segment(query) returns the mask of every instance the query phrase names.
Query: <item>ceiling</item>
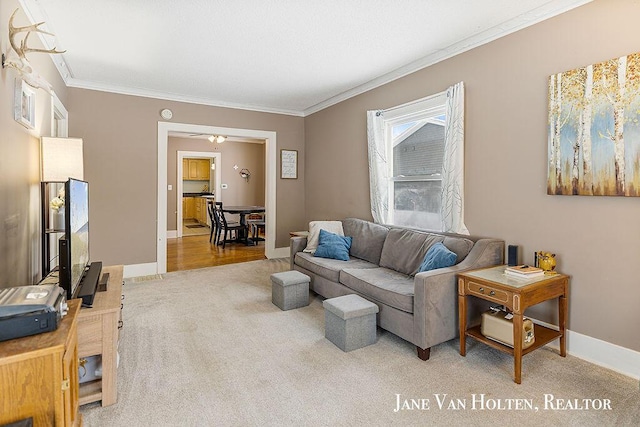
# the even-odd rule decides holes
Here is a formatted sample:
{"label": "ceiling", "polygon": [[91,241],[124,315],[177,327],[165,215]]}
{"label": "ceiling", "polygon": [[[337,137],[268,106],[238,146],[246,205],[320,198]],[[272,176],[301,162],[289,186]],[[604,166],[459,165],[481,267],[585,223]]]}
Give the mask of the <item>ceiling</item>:
{"label": "ceiling", "polygon": [[41,38],[46,46],[66,50],[64,54],[51,56],[68,86],[203,104],[304,116],[432,64],[591,1],[587,0],[381,0],[184,0],[19,0],[31,22],[46,21],[46,28],[57,36]]}

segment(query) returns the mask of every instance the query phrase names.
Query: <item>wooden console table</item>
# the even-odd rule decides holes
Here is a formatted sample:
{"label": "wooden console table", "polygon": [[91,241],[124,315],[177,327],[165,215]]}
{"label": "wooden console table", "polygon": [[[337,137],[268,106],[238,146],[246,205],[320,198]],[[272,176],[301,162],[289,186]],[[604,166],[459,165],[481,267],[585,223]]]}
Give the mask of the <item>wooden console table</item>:
{"label": "wooden console table", "polygon": [[119,331],[121,320],[123,273],[123,265],[104,267],[102,273],[109,273],[109,281],[107,291],[103,292],[96,292],[92,308],[81,308],[78,320],[78,356],[82,358],[101,354],[102,360],[102,378],[91,382],[80,384],[80,397],[78,402],[82,405],[100,400],[103,407],[117,403],[117,355]]}
{"label": "wooden console table", "polygon": [[11,340],[0,343],[0,424],[12,423],[31,417],[34,426],[67,426],[82,425],[82,420],[78,410],[78,381],[77,320],[81,302],[77,299],[68,302],[68,314],[61,320],[57,329],[53,331]]}
{"label": "wooden console table", "polygon": [[[461,356],[466,356],[466,337],[469,336],[494,348],[512,355],[514,359],[514,382],[521,384],[522,356],[531,352],[558,338],[560,342],[560,353],[561,357],[566,357],[566,318],[568,310],[568,285],[569,277],[563,274],[547,275],[531,279],[512,278],[504,274],[505,265],[483,269],[470,271],[458,275],[458,293],[460,340],[460,352]],[[513,348],[490,339],[482,335],[480,325],[467,329],[467,296],[472,296],[503,305],[513,313]],[[558,330],[551,329],[540,325],[534,325],[535,343],[526,349],[522,349],[523,315],[526,308],[554,298],[558,298],[559,321]]]}

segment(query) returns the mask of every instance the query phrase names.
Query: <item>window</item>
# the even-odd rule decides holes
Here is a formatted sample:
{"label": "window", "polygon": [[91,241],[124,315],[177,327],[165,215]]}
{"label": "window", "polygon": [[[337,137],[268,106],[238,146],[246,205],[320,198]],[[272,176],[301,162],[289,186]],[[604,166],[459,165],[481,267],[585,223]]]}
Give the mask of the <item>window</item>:
{"label": "window", "polygon": [[382,111],[367,111],[367,124],[371,209],[374,220],[378,223],[389,224],[465,234],[469,234],[464,222],[464,82],[459,82],[440,94]]}
{"label": "window", "polygon": [[439,95],[385,112],[383,119],[385,144],[388,151],[389,167],[389,219],[391,224],[435,230],[441,230],[441,200],[446,108],[446,92]]}

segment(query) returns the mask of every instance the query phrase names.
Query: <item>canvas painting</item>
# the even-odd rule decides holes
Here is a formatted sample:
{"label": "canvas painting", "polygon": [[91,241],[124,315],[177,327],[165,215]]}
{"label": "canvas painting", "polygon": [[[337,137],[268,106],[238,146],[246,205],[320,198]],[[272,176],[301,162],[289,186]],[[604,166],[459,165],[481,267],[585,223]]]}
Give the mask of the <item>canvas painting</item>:
{"label": "canvas painting", "polygon": [[549,77],[548,169],[547,194],[563,195],[640,196],[640,52],[553,75]]}

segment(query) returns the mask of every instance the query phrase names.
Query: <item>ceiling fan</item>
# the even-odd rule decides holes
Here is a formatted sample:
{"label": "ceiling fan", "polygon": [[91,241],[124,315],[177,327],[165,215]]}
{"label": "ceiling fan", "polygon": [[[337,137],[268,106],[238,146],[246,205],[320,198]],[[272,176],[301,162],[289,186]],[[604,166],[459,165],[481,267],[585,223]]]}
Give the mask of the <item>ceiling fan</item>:
{"label": "ceiling fan", "polygon": [[190,134],[189,137],[201,137],[209,135],[206,139],[208,139],[211,143],[215,142],[220,143],[224,142],[227,138],[226,136],[220,135],[205,134],[201,133],[196,133],[198,134]]}

